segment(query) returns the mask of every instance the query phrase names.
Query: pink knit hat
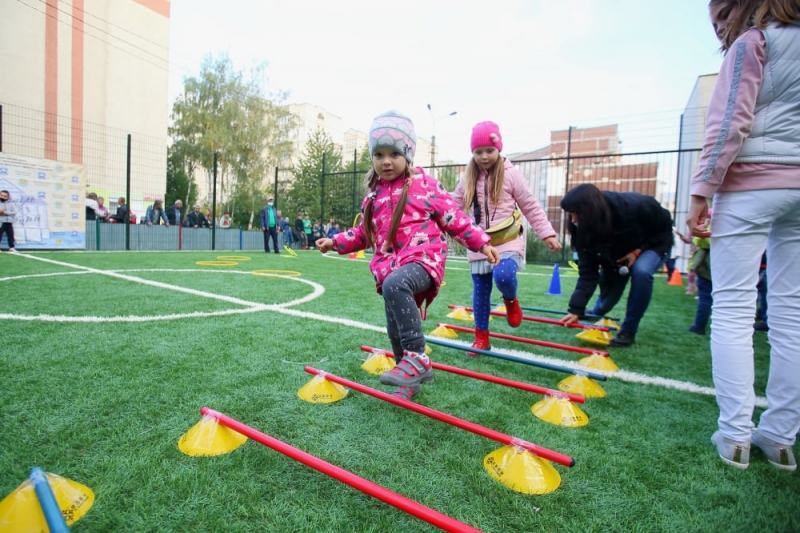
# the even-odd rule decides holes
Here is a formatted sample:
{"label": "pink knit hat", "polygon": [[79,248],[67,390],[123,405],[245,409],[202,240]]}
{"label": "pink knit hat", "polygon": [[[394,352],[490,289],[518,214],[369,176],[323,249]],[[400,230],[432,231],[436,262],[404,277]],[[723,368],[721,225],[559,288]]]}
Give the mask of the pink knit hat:
{"label": "pink knit hat", "polygon": [[471,150],[473,151],[478,148],[483,147],[495,147],[498,151],[502,151],[503,146],[502,139],[498,125],[490,121],[487,121],[476,124],[472,129],[471,142]]}

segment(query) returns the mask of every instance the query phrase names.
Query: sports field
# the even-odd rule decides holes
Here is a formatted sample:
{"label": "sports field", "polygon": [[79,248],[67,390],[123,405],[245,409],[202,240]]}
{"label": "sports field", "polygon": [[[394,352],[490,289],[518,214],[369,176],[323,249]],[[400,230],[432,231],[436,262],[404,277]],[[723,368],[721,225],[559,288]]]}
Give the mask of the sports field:
{"label": "sports field", "polygon": [[[0,499],[14,492],[34,466],[88,486],[97,498],[88,513],[70,527],[73,532],[145,531],[336,532],[437,531],[435,527],[252,440],[230,453],[214,457],[191,457],[178,450],[178,439],[201,420],[200,409],[205,405],[272,437],[472,527],[489,532],[576,531],[800,531],[800,475],[777,470],[754,448],[749,470],[741,471],[722,464],[709,440],[718,416],[710,373],[709,339],[688,332],[697,302],[659,275],[654,296],[633,348],[609,350],[620,370],[607,373],[604,398],[588,398],[580,408],[590,420],[583,428],[546,423],[530,411],[541,395],[442,371],[415,400],[421,405],[574,458],[573,468],[552,463],[560,478],[558,489],[543,495],[522,494],[499,483],[483,468],[484,458],[503,444],[354,390],[337,403],[315,404],[298,399],[298,390],[311,380],[306,365],[384,392],[392,391],[360,367],[368,356],[361,345],[388,349],[382,298],[376,293],[366,260],[302,251],[297,256],[235,252],[49,252],[0,255],[0,421]],[[570,374],[490,356],[468,357],[462,350],[431,345],[434,362],[555,389]],[[576,277],[568,266],[560,270],[561,296],[548,294],[554,267],[531,265],[519,276],[522,306],[564,310]],[[442,322],[471,328],[472,323],[447,317],[450,305],[470,306],[471,282],[467,263],[451,259],[442,293],[429,309],[426,334]],[[493,350],[518,358],[575,369],[583,354],[493,338]],[[514,330],[499,316],[489,324],[494,332],[588,348],[573,329],[527,321]],[[767,336],[755,334],[757,417],[763,409],[768,363]],[[460,332],[454,343],[471,343],[471,335]],[[560,316],[526,311],[530,315],[553,318]],[[625,315],[621,305],[611,314]]]}

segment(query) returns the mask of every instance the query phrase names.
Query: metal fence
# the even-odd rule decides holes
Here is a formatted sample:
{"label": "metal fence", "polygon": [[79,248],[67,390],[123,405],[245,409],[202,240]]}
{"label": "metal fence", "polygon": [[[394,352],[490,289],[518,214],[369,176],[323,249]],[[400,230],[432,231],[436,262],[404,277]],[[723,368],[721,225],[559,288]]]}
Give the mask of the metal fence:
{"label": "metal fence", "polygon": [[[141,217],[152,200],[163,197],[166,181],[166,145],[163,139],[134,134],[130,153],[126,152],[129,133],[99,125],[82,122],[80,146],[75,146],[77,137],[71,120],[58,120],[58,143],[49,146],[43,132],[52,121],[43,112],[0,103],[0,151],[24,156],[73,160],[77,154],[86,165],[89,185],[92,190],[106,191],[107,207],[114,209],[114,197],[127,196],[126,190],[136,191],[129,200],[132,210]],[[560,141],[558,156],[542,158],[511,158],[542,206],[562,242],[566,244],[565,220],[560,207],[561,198],[572,188],[582,183],[593,183],[603,190],[634,191],[654,197],[671,212],[675,221],[684,221],[688,204],[688,187],[690,176],[700,152],[698,148],[627,153],[614,153],[616,149],[590,154],[577,140],[573,143],[571,134]],[[87,249],[120,250],[165,250],[188,249],[247,250],[263,249],[262,231],[248,231],[249,221],[240,218],[235,221],[241,229],[207,230],[190,228],[131,225],[129,237],[124,225],[87,223]],[[364,172],[357,169],[358,154],[354,153],[350,170],[328,172],[323,166],[311,197],[319,195],[314,208],[301,210],[324,223],[333,218],[344,228],[350,227],[358,213],[365,193]],[[466,168],[465,163],[424,166],[426,172],[440,180],[451,192]],[[529,232],[527,261],[536,262],[564,261],[572,258],[570,250],[554,255]],[[271,191],[280,209],[284,195],[289,194],[293,179],[293,170],[276,168]],[[698,126],[699,111],[689,119],[691,129]],[[282,212],[293,227],[297,213]],[[454,244],[453,253],[460,256],[465,251]],[[685,139],[678,139],[678,146],[692,145]],[[681,116],[681,131],[687,126]],[[125,182],[129,174],[132,183]]]}

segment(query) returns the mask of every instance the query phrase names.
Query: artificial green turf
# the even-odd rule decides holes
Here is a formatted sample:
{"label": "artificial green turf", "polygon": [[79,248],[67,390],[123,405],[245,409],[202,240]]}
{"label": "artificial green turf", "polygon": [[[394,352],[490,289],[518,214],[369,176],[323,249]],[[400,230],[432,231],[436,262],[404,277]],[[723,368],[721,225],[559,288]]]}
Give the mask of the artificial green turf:
{"label": "artificial green turf", "polygon": [[[383,300],[377,295],[366,262],[326,258],[315,252],[300,252],[297,258],[259,254],[233,267],[196,266],[221,254],[210,252],[135,252],[127,253],[36,253],[36,257],[165,284],[156,286],[17,256],[0,254],[0,313],[4,314],[0,358],[0,408],[3,432],[0,450],[0,497],[12,492],[35,466],[89,486],[98,498],[88,514],[71,527],[75,532],[140,531],[435,531],[428,524],[252,441],[226,456],[191,458],[177,450],[178,438],[200,420],[199,409],[206,405],[291,445],[484,531],[800,531],[800,475],[776,470],[754,449],[749,470],[739,471],[722,464],[709,441],[718,413],[712,396],[610,378],[602,384],[608,395],[580,406],[591,420],[586,427],[569,428],[548,424],[532,416],[530,408],[541,396],[439,371],[416,399],[420,404],[571,456],[577,461],[573,469],[555,465],[563,480],[557,491],[539,497],[517,493],[494,481],[482,467],[484,456],[502,444],[351,390],[346,399],[327,406],[298,400],[297,390],[313,377],[302,369],[308,365],[384,391],[391,391],[361,369],[361,344],[385,348]],[[712,387],[708,339],[688,332],[697,302],[659,275],[652,303],[633,348],[612,350],[612,358],[623,370]],[[433,361],[553,388],[566,374],[491,357],[468,358],[459,350],[434,346]],[[561,268],[562,296],[547,295],[553,267],[531,265],[520,277],[520,299],[525,306],[565,309],[575,277],[570,268]],[[430,309],[426,333],[442,322],[472,326],[447,317],[449,304],[470,305],[471,283],[466,263],[451,261],[441,294]],[[526,321],[515,330],[497,316],[490,322],[493,331],[579,346],[575,330]],[[292,270],[326,290],[319,298],[290,308],[308,313],[309,319],[269,310],[248,310],[253,305],[282,303],[307,296],[314,288],[295,279],[256,277],[251,270]],[[239,314],[140,321],[56,322],[35,317],[151,317],[228,310],[239,310]],[[570,362],[578,361],[581,354],[493,339],[493,348],[536,353]],[[768,347],[764,333],[756,333],[756,393],[763,396],[767,375]],[[49,277],[14,277],[69,272]]]}

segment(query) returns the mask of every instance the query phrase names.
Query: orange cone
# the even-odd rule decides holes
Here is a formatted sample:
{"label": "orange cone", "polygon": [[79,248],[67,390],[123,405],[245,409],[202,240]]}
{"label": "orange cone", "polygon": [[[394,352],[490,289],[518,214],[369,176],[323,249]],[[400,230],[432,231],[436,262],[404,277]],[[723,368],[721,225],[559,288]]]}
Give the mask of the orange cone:
{"label": "orange cone", "polygon": [[677,268],[675,269],[674,269],[672,274],[668,282],[668,285],[679,286],[683,286],[683,282],[682,277],[680,272]]}

